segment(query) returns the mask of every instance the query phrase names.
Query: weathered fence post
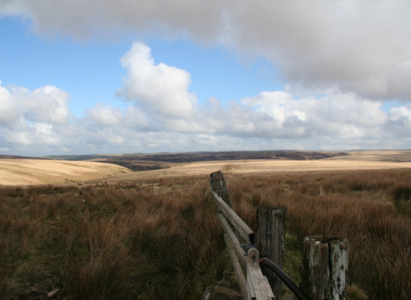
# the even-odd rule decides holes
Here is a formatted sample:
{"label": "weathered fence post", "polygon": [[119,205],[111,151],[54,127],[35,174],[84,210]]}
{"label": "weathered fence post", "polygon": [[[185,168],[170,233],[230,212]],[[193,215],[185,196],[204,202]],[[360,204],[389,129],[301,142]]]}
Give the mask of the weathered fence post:
{"label": "weathered fence post", "polygon": [[[287,207],[281,207],[274,208],[266,207],[259,207],[257,211],[257,224],[256,245],[261,257],[265,257],[271,260],[282,269],[283,267],[284,246],[286,229],[286,219]],[[281,300],[281,296],[282,282],[277,275],[267,267],[262,267],[262,273],[266,276],[275,296],[277,300]]]}
{"label": "weathered fence post", "polygon": [[348,259],[349,245],[347,239],[340,239],[332,237],[311,236],[304,239],[303,250],[303,261],[301,269],[301,283],[300,288],[310,299],[315,300],[331,299],[340,300],[346,299],[346,286],[348,267]]}
{"label": "weathered fence post", "polygon": [[218,172],[211,173],[210,176],[210,183],[212,191],[215,191],[224,201],[228,206],[232,207],[232,206],[228,190],[226,186],[225,181],[223,175],[221,171],[216,171]]}

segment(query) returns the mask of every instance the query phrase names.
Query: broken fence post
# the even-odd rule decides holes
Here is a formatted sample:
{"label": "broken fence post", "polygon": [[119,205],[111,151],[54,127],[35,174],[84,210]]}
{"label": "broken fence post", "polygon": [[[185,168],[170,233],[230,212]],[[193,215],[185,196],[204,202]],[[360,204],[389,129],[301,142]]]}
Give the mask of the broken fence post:
{"label": "broken fence post", "polygon": [[[282,269],[283,267],[284,246],[286,230],[286,219],[287,207],[278,207],[274,208],[268,207],[259,207],[257,211],[257,224],[256,245],[261,257],[265,257],[273,261],[276,265]],[[275,296],[277,300],[281,300],[282,282],[276,274],[267,267],[262,267],[262,271],[265,277],[266,276]]]}
{"label": "broken fence post", "polygon": [[301,283],[300,288],[310,299],[315,300],[325,299],[332,300],[341,300],[346,299],[346,287],[348,268],[348,259],[349,245],[347,239],[340,239],[333,237],[309,236],[304,239],[303,250],[303,261],[301,269]]}

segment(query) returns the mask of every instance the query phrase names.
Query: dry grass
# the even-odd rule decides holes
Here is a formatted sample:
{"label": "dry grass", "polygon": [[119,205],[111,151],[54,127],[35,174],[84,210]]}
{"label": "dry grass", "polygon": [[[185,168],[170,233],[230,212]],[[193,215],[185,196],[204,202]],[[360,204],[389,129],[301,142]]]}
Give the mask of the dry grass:
{"label": "dry grass", "polygon": [[297,236],[299,241],[298,245],[302,245],[302,240],[306,235],[327,234],[348,238],[350,242],[350,258],[349,275],[351,282],[366,291],[370,299],[410,299],[411,291],[411,282],[409,278],[409,271],[411,267],[411,170],[392,170],[388,171],[366,171],[322,173],[313,173],[252,177],[230,177],[228,182],[236,212],[250,224],[255,225],[255,205],[286,206],[288,210],[288,231]]}
{"label": "dry grass", "polygon": [[49,184],[73,182],[77,182],[121,174],[131,172],[128,169],[117,165],[101,163],[80,161],[75,162],[51,160],[29,159],[0,159],[0,185],[28,185]]}
{"label": "dry grass", "polygon": [[[411,168],[411,151],[352,151],[345,155],[324,159],[315,160],[308,159],[316,156],[309,152],[299,152],[300,159],[307,158],[308,160],[257,159],[246,160],[242,159],[232,160],[202,161],[182,163],[172,163],[164,161],[140,161],[128,156],[123,157],[119,156],[113,162],[134,170],[161,169],[157,170],[130,173],[130,170],[117,165],[105,163],[98,163],[90,161],[69,161],[26,159],[0,159],[0,185],[27,185],[68,183],[88,181],[94,184],[100,181],[117,182],[143,180],[187,176],[206,176],[216,170],[221,170],[226,174],[265,174],[310,171],[335,170],[369,170],[403,168]],[[180,156],[202,159],[202,153],[195,154],[180,154]],[[287,152],[284,157],[292,158],[294,152]],[[165,158],[160,155],[164,159],[176,160],[173,155],[169,155]],[[238,152],[237,155],[253,156],[252,152],[246,155],[242,152]],[[235,151],[227,157],[237,157]],[[323,154],[335,155],[335,152],[324,152]],[[99,159],[108,163],[105,159]],[[212,154],[218,156],[219,153]],[[155,159],[156,155],[151,158]]]}
{"label": "dry grass", "polygon": [[[28,188],[10,187],[0,189],[0,299],[45,299],[48,291],[60,289],[53,299],[199,299],[206,286],[215,282],[230,263],[225,252],[221,229],[213,202],[209,198],[207,177],[168,178],[77,187],[40,186]],[[332,234],[350,239],[350,272],[351,292],[359,299],[364,299],[364,290],[370,299],[410,299],[411,289],[409,274],[411,267],[411,170],[397,170],[281,173],[265,175],[227,175],[226,179],[235,210],[252,228],[256,226],[256,209],[258,205],[284,206],[288,207],[288,253],[297,251],[303,237],[310,234]],[[298,274],[297,258],[293,254],[284,268]]]}
{"label": "dry grass", "polygon": [[72,187],[5,188],[0,190],[0,299],[45,299],[48,292],[57,288],[61,289],[53,298],[62,299],[195,299],[200,297],[205,287],[213,282],[221,275],[227,264],[221,230],[212,202],[208,198],[207,181],[185,180],[170,182],[107,186],[80,188]]}
{"label": "dry grass", "polygon": [[[220,161],[203,162],[183,163],[175,165],[167,169],[138,172],[124,174],[103,179],[105,181],[113,183],[117,182],[143,180],[157,180],[161,178],[170,178],[190,176],[207,176],[211,173],[217,170],[222,170],[223,174],[238,175],[246,175],[253,176],[289,173],[295,173],[309,171],[311,172],[339,170],[343,171],[350,170],[364,170],[393,169],[398,168],[411,169],[411,162],[404,162],[400,163],[394,162],[358,160],[339,160],[315,160],[299,161],[289,160],[242,160]],[[100,179],[96,179],[92,183],[103,181]]]}

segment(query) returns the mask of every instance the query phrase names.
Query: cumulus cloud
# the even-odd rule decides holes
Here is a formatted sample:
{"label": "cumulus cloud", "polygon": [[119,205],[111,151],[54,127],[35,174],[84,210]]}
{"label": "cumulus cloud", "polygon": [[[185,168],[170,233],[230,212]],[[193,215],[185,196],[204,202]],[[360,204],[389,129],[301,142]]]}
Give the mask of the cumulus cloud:
{"label": "cumulus cloud", "polygon": [[284,130],[288,135],[290,130],[295,130],[294,136],[299,137],[313,137],[358,138],[365,137],[373,133],[376,129],[386,124],[388,118],[385,112],[381,108],[381,103],[379,103],[359,98],[352,94],[341,93],[337,91],[328,91],[328,93],[320,97],[315,97],[297,98],[290,94],[276,91],[277,92],[263,92],[251,98],[247,98],[242,100],[245,104],[254,108],[256,112],[259,112],[271,117],[277,123],[276,131],[280,133]]}
{"label": "cumulus cloud", "polygon": [[19,112],[18,113],[18,108],[13,100],[13,98],[9,90],[1,86],[1,80],[0,83],[0,99],[1,103],[0,116],[0,125],[6,125],[12,122],[16,119],[17,119]]}
{"label": "cumulus cloud", "polygon": [[399,128],[411,130],[411,108],[402,106],[400,107],[395,107],[390,109],[390,120],[392,124]]}
{"label": "cumulus cloud", "polygon": [[0,80],[0,97],[2,108],[0,111],[0,122],[3,126],[12,125],[21,119],[32,122],[42,122],[52,124],[64,124],[69,116],[69,111],[67,105],[69,95],[64,91],[52,86],[46,86],[30,91],[23,87],[19,87],[15,86],[8,89],[2,86]]}
{"label": "cumulus cloud", "polygon": [[[2,0],[0,4],[0,15],[21,15],[33,21],[34,30],[40,34],[65,34],[76,38],[83,39],[97,36],[101,38],[116,37],[122,33],[155,34],[168,38],[188,37],[198,42],[224,46],[238,53],[254,56],[262,56],[280,68],[280,77],[286,82],[324,89],[335,87],[345,92],[351,92],[370,99],[383,100],[397,98],[404,101],[411,101],[411,89],[409,85],[411,56],[411,2],[399,0],[389,1],[358,0],[340,1],[316,0],[307,1],[291,0],[277,0],[273,1],[255,0],[234,1],[230,0],[167,0],[137,1],[119,0],[114,2],[110,0],[36,0]],[[147,51],[137,45],[122,61],[126,65],[138,55],[142,58]],[[148,69],[155,67],[156,71],[168,73],[171,70],[162,70],[162,65],[152,66],[149,57],[145,57]],[[185,80],[180,73],[181,85]]]}
{"label": "cumulus cloud", "polygon": [[121,111],[110,106],[106,106],[102,104],[99,103],[94,107],[86,112],[89,118],[93,121],[101,125],[106,126],[116,125],[120,124],[122,115],[121,116]]}
{"label": "cumulus cloud", "polygon": [[43,145],[57,145],[59,142],[59,138],[53,127],[66,125],[70,115],[67,105],[69,95],[64,91],[52,86],[46,86],[31,91],[23,87],[14,87],[8,88],[1,86],[1,80],[0,83],[0,135],[4,140],[4,145],[8,143],[15,146]]}
{"label": "cumulus cloud", "polygon": [[151,55],[149,46],[138,42],[134,42],[130,50],[121,58],[121,65],[128,70],[128,74],[124,79],[124,85],[117,95],[126,97],[126,100],[134,102],[146,111],[153,113],[161,117],[174,118],[187,118],[192,117],[197,100],[194,94],[187,91],[191,83],[190,75],[187,71],[166,65],[162,63],[156,65]]}

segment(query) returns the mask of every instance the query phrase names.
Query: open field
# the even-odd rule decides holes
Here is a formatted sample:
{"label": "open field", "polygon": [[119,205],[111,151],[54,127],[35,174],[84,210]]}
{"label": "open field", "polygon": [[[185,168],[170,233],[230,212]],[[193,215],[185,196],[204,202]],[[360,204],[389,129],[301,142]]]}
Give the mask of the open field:
{"label": "open field", "polygon": [[[47,299],[48,292],[57,292],[51,299],[200,299],[205,287],[216,283],[225,269],[230,268],[230,261],[225,251],[221,226],[218,220],[215,206],[209,195],[208,175],[157,178],[107,184],[60,186],[0,187],[0,299]],[[330,234],[346,238],[350,241],[349,275],[349,299],[406,299],[410,299],[411,285],[408,274],[411,267],[411,169],[363,170],[294,172],[249,174],[241,173],[225,174],[234,209],[247,224],[255,230],[256,224],[256,209],[259,205],[287,207],[287,233],[284,269],[298,284],[302,240],[304,236],[314,234]],[[236,286],[233,278],[228,284]]]}
{"label": "open field", "polygon": [[392,162],[411,162],[411,151],[390,150],[392,151],[350,151],[344,152],[348,155],[336,156],[328,158],[326,160],[344,160],[353,161],[351,160],[358,161],[369,161]]}
{"label": "open field", "polygon": [[122,174],[130,172],[131,171],[118,165],[89,162],[76,162],[34,159],[0,159],[0,185],[26,185],[47,184],[80,182],[97,178]]}
{"label": "open field", "polygon": [[167,169],[155,170],[123,174],[103,179],[98,179],[91,181],[94,182],[101,180],[109,182],[132,181],[136,180],[162,178],[192,176],[206,176],[215,171],[220,170],[226,174],[250,175],[251,174],[265,174],[297,172],[332,171],[355,170],[365,170],[392,169],[411,168],[411,162],[396,163],[394,162],[368,161],[340,159],[342,160],[332,159],[334,160],[306,160],[302,161],[286,160],[252,160],[230,161],[197,162],[176,164]]}
{"label": "open field", "polygon": [[[222,230],[216,215],[214,204],[209,196],[208,177],[210,173],[220,169],[224,173],[235,210],[245,222],[255,229],[256,223],[256,209],[259,205],[288,207],[288,218],[284,269],[298,283],[301,257],[301,244],[304,236],[314,234],[335,235],[350,240],[349,299],[410,299],[411,285],[408,274],[411,267],[411,156],[409,151],[375,151],[371,152],[348,152],[344,155],[312,160],[243,159],[176,163],[165,162],[169,168],[140,172],[132,172],[118,165],[85,161],[59,161],[28,159],[0,159],[0,184],[27,186],[0,187],[0,299],[47,299],[50,292],[56,292],[52,299],[200,299],[205,287],[216,283],[224,270],[231,268],[222,237]],[[236,284],[233,278],[228,283],[234,288]],[[84,181],[88,184],[72,184]],[[65,183],[56,185],[44,183]]]}
{"label": "open field", "polygon": [[[142,155],[137,156],[127,155],[107,156],[103,158],[94,156],[76,156],[70,157],[71,161],[37,159],[24,159],[17,157],[12,157],[5,159],[0,159],[0,185],[18,185],[51,184],[91,181],[91,183],[102,181],[113,182],[187,176],[205,176],[219,169],[228,174],[265,174],[308,171],[347,170],[367,170],[411,168],[411,151],[359,151],[337,152],[285,151],[257,151],[252,152],[195,153]],[[73,160],[77,158],[88,158],[88,161]]]}

